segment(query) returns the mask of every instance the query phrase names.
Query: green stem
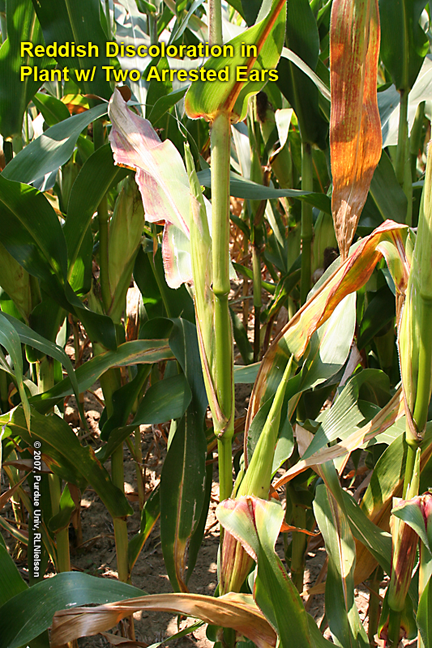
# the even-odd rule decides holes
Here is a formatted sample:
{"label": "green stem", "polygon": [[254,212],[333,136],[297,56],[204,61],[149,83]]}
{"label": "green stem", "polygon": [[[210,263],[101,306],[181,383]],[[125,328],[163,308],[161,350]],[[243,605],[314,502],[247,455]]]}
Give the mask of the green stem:
{"label": "green stem", "polygon": [[6,372],[0,369],[0,398],[2,414],[9,410],[8,395],[8,384],[9,386],[8,376]]}
{"label": "green stem", "polygon": [[[291,572],[291,577],[295,586],[300,593],[303,591],[305,560],[305,554],[307,546],[307,537],[304,533],[298,532],[293,532],[292,535]],[[293,525],[299,528],[306,528],[307,524],[306,515],[306,509],[302,506],[294,503],[293,510]]]}
{"label": "green stem", "polygon": [[368,638],[371,646],[375,645],[374,637],[378,630],[378,627],[380,615],[380,604],[379,589],[381,581],[383,577],[383,570],[379,565],[374,572],[369,587],[371,592],[368,610]]}
{"label": "green stem", "polygon": [[260,311],[262,306],[261,291],[262,286],[261,269],[259,253],[257,246],[253,243],[252,248],[253,285],[254,320],[254,362],[257,362],[259,358],[260,346]]}
{"label": "green stem", "polygon": [[401,90],[399,125],[398,138],[398,144],[396,162],[396,176],[399,183],[402,187],[407,198],[407,207],[406,224],[412,226],[412,182],[410,158],[409,136],[408,127],[408,104],[409,90]]}
{"label": "green stem", "polygon": [[[305,304],[311,283],[311,252],[313,233],[312,205],[303,201],[301,207],[301,243],[302,247],[301,260],[301,278],[300,289],[301,303]],[[303,191],[313,191],[313,166],[312,149],[311,144],[302,142],[302,177],[301,186]]]}
{"label": "green stem", "polygon": [[[69,526],[61,530],[56,533],[57,564],[56,567],[58,572],[70,571]],[[43,393],[54,386],[54,364],[52,359],[46,357],[40,362],[38,381],[39,391]],[[62,485],[60,477],[54,474],[48,476],[51,504],[51,511],[53,516],[58,515],[60,508],[60,501],[62,489]]]}
{"label": "green stem", "polygon": [[405,500],[410,485],[412,481],[414,470],[415,461],[416,453],[416,448],[408,443],[407,450],[407,456],[406,461],[404,481],[403,488],[403,494],[402,496]]}
{"label": "green stem", "polygon": [[214,422],[215,432],[218,437],[219,455],[220,500],[230,497],[232,490],[232,457],[231,444],[234,431],[233,349],[231,323],[228,305],[228,297],[230,289],[229,269],[229,188],[230,144],[230,120],[228,114],[222,113],[217,116],[213,124],[211,135],[212,206],[213,219],[212,238],[213,291],[215,298],[214,308],[215,312],[214,327],[215,331],[214,380],[218,403],[222,414]]}
{"label": "green stem", "polygon": [[[98,209],[99,249],[100,281],[101,286],[102,300],[105,312],[108,313],[111,306],[112,299],[109,282],[109,255],[108,251],[109,245],[109,223],[108,204],[106,194],[100,202]],[[104,134],[103,124],[101,120],[96,120],[93,125],[93,137],[95,150],[103,146],[105,141]]]}
{"label": "green stem", "polygon": [[407,155],[408,137],[408,100],[409,92],[401,89],[400,94],[400,112],[399,117],[398,140],[396,163],[396,176],[399,183],[402,187],[404,181],[405,169],[405,163]]}
{"label": "green stem", "polygon": [[107,40],[110,41],[111,39],[111,30],[110,15],[109,0],[105,0],[105,11],[107,27]]}
{"label": "green stem", "polygon": [[[129,581],[128,556],[128,536],[126,519],[120,518],[114,518],[114,530],[116,550],[118,578],[123,582]],[[113,405],[112,398],[115,391],[120,388],[121,382],[119,369],[110,369],[103,374],[100,378],[100,383],[104,396],[108,419],[113,413]],[[120,444],[118,448],[113,452],[111,459],[111,478],[114,485],[124,492],[123,444]],[[103,352],[103,348],[98,345],[94,345],[95,356],[99,353]]]}
{"label": "green stem", "polygon": [[401,611],[396,611],[390,610],[389,616],[388,635],[388,639],[389,645],[395,648],[399,645],[400,635],[400,625],[401,621],[402,613]]}
{"label": "green stem", "polygon": [[417,158],[421,147],[422,131],[425,113],[425,102],[421,102],[417,107],[416,115],[413,126],[411,130],[410,143],[411,167],[411,178],[414,183],[417,179]]}
{"label": "green stem", "polygon": [[[114,529],[116,548],[118,577],[121,582],[128,582],[129,578],[128,553],[128,540],[127,523],[125,519],[121,518],[114,518]],[[112,453],[111,463],[112,481],[123,493],[124,489],[124,475],[123,452],[123,444],[120,444],[118,448]]]}
{"label": "green stem", "polygon": [[3,148],[4,152],[6,165],[12,160],[13,156],[13,148],[12,141],[10,140],[4,140],[3,144]]}
{"label": "green stem", "polygon": [[209,23],[209,44],[212,45],[218,44],[222,45],[222,19],[221,0],[209,0],[209,14],[210,18]]}

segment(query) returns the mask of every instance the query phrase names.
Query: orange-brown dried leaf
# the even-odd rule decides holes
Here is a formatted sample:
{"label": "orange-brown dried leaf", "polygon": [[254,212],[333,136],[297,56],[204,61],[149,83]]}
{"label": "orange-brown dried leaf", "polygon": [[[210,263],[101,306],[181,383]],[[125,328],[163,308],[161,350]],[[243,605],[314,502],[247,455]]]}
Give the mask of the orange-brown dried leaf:
{"label": "orange-brown dried leaf", "polygon": [[251,595],[231,593],[219,598],[215,598],[203,595],[170,593],[139,597],[90,608],[81,607],[57,612],[54,617],[51,634],[51,647],[59,646],[81,637],[94,635],[107,630],[115,625],[121,620],[140,610],[166,611],[195,617],[214,625],[231,628],[252,640],[260,648],[273,648],[276,644],[276,635],[273,629],[255,603]]}
{"label": "orange-brown dried leaf", "polygon": [[331,14],[330,41],[331,114],[330,123],[330,145],[333,182],[332,209],[336,235],[342,259],[346,258],[368,193],[373,174],[380,158],[382,145],[381,126],[377,100],[377,72],[380,42],[378,0],[334,0]]}

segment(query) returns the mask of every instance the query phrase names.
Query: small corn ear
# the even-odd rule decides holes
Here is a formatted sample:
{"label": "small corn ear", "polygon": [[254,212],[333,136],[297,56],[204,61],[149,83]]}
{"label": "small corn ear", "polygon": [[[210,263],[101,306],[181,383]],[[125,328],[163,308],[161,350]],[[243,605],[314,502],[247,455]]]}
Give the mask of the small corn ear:
{"label": "small corn ear", "polygon": [[419,217],[418,231],[399,332],[399,349],[401,372],[407,412],[407,442],[417,446],[423,437],[427,420],[427,414],[432,392],[432,332],[431,328],[432,314],[432,153],[430,143],[428,149],[426,175]]}
{"label": "small corn ear", "polygon": [[144,222],[144,212],[141,197],[133,176],[128,176],[125,181],[117,200],[110,226],[108,250],[109,258],[109,286],[111,297],[111,304],[109,313],[115,320],[119,319],[125,306],[126,293],[130,283],[134,262],[141,240]]}

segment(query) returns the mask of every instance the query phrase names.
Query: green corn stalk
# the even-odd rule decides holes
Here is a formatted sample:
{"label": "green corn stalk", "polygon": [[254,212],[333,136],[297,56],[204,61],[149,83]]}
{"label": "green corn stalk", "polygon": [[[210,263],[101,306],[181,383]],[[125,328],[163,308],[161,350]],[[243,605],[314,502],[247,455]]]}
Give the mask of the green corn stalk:
{"label": "green corn stalk", "polygon": [[[295,372],[297,365],[292,355],[287,363],[282,379],[279,384],[271,407],[251,460],[243,477],[240,473],[239,484],[234,494],[236,499],[245,496],[254,496],[268,500],[271,482],[273,458],[278,435],[282,407],[288,382]],[[222,594],[231,591],[239,591],[241,586],[247,575],[252,564],[252,559],[246,553],[241,544],[232,538],[229,533],[225,533],[223,538],[221,577],[220,588]]]}
{"label": "green corn stalk", "polygon": [[[143,206],[133,176],[128,176],[118,197],[111,222],[108,222],[107,200],[105,196],[99,208],[100,259],[102,300],[105,312],[119,325],[125,307],[126,295],[130,282],[134,261],[140,245],[144,220]],[[115,518],[114,523],[118,574],[120,580],[125,582],[129,580],[127,523],[125,519]],[[109,417],[113,411],[112,395],[122,385],[119,369],[111,369],[102,376],[100,380]],[[123,492],[124,486],[123,443],[112,454],[112,481]],[[105,350],[96,344],[94,350],[95,356]]]}

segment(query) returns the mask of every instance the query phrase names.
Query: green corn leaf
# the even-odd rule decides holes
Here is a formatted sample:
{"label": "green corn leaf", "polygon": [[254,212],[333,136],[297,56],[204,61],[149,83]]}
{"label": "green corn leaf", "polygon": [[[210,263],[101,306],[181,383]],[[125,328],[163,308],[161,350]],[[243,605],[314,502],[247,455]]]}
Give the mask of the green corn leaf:
{"label": "green corn leaf", "polygon": [[22,344],[25,344],[57,360],[63,365],[67,372],[70,383],[76,398],[81,415],[82,420],[85,421],[85,419],[79,399],[80,392],[76,376],[70,359],[61,347],[51,342],[23,323],[9,315],[5,313],[0,313],[0,323],[4,317],[10,322],[16,331]]}
{"label": "green corn leaf", "polygon": [[[97,49],[90,52],[91,56],[80,56],[58,57],[61,67],[66,66],[70,68],[70,79],[83,89],[85,94],[96,95],[103,98],[108,99],[112,91],[110,83],[106,80],[103,66],[112,65],[117,61],[106,57],[106,37],[100,23],[100,8],[97,0],[60,0],[54,4],[49,0],[39,0],[34,4],[43,32],[46,45],[67,43],[84,44],[92,43]],[[79,72],[83,75],[81,82],[78,76]],[[90,72],[86,79],[85,75],[86,71]],[[91,74],[95,67],[94,77]]]}
{"label": "green corn leaf", "polygon": [[418,628],[425,648],[431,648],[432,644],[432,576],[428,582],[421,596],[418,607],[416,619]]}
{"label": "green corn leaf", "polygon": [[97,454],[98,458],[104,463],[118,446],[129,437],[133,430],[140,425],[156,425],[172,419],[179,419],[183,417],[191,401],[191,392],[184,375],[180,374],[163,380],[156,383],[149,388],[141,402],[134,418],[130,425],[109,430],[103,429],[103,438],[109,438],[107,443]]}
{"label": "green corn leaf", "polygon": [[[381,119],[383,142],[383,148],[399,143],[398,142],[399,115],[400,109],[400,95],[393,84],[390,88],[378,93],[378,103]],[[423,63],[417,78],[410,92],[409,97],[408,115],[409,131],[411,131],[415,119],[417,108],[420,103],[429,99],[430,93],[430,86],[432,71],[432,61],[430,53],[424,58]]]}
{"label": "green corn leaf", "polygon": [[81,132],[93,121],[106,114],[108,106],[105,102],[80,114],[70,117],[51,127],[17,154],[2,172],[2,176],[7,179],[30,184],[55,171],[69,160],[75,148],[77,140]]}
{"label": "green corn leaf", "polygon": [[59,512],[49,520],[49,530],[53,533],[57,533],[61,530],[69,527],[71,516],[76,507],[75,503],[72,498],[68,485],[66,485],[61,495],[59,502]]}
{"label": "green corn leaf", "polygon": [[30,408],[26,392],[25,391],[23,379],[23,365],[20,339],[14,326],[5,315],[1,312],[0,327],[0,344],[6,349],[10,356],[13,366],[13,370],[9,368],[7,363],[1,363],[3,370],[7,371],[15,377],[23,408],[25,415],[27,429],[30,429]]}
{"label": "green corn leaf", "polygon": [[6,547],[3,543],[3,539],[1,536],[0,545],[0,606],[2,606],[9,600],[21,592],[26,590],[27,586],[25,582],[21,577],[17,568],[13,560],[9,554]]}
{"label": "green corn leaf", "polygon": [[192,324],[184,320],[174,320],[174,333],[171,337],[170,344],[188,380],[192,393],[192,401],[183,418],[179,421],[168,450],[161,477],[161,537],[165,564],[172,586],[179,591],[188,591],[186,582],[190,575],[190,566],[186,572],[186,556],[189,542],[198,525],[205,500],[205,489],[207,442],[204,430],[204,419],[206,399],[200,364],[198,345],[195,330]]}
{"label": "green corn leaf", "polygon": [[55,611],[68,607],[89,604],[100,604],[142,595],[143,591],[131,586],[112,579],[97,578],[80,572],[66,572],[54,576],[39,583],[19,593],[4,604],[0,609],[0,648],[19,648],[29,642],[50,627]]}
{"label": "green corn leaf", "polygon": [[[407,206],[407,199],[402,189],[397,181],[393,165],[387,153],[383,150],[380,161],[374,172],[370,186],[370,194],[381,215],[383,220],[390,219],[399,223],[404,223],[405,221]],[[386,145],[383,141],[383,147]]]}
{"label": "green corn leaf", "polygon": [[[330,198],[324,194],[316,193],[293,189],[276,189],[273,187],[267,187],[248,180],[234,172],[230,172],[230,195],[235,197],[253,200],[264,200],[285,197],[297,198],[306,202],[329,214],[331,213]],[[197,174],[200,183],[207,187],[211,187],[211,174],[209,169],[205,169]]]}
{"label": "green corn leaf", "polygon": [[[315,144],[325,149],[328,126],[319,109],[318,100],[318,90],[314,82],[293,62],[282,57],[278,66],[279,78],[277,83],[280,90],[287,99],[295,111],[299,124],[302,141]],[[314,71],[317,65],[319,50],[319,37],[317,25],[308,0],[299,0],[288,4],[287,9],[287,22],[286,37],[288,47]]]}
{"label": "green corn leaf", "polygon": [[272,625],[277,629],[282,648],[287,648],[293,645],[303,648],[323,648],[332,644],[323,638],[312,618],[306,612],[299,594],[274,550],[274,546],[282,524],[284,514],[281,506],[273,501],[266,501],[253,497],[243,497],[237,500],[226,500],[217,507],[216,514],[223,527],[239,541],[247,552],[258,564],[254,588],[254,597],[258,605]]}
{"label": "green corn leaf", "polygon": [[63,229],[68,249],[69,275],[72,287],[75,287],[71,274],[77,271],[76,264],[83,266],[84,262],[81,249],[85,235],[89,228],[92,217],[103,197],[108,191],[127,175],[128,171],[114,166],[112,154],[108,144],[97,149],[85,162],[72,188],[68,205],[66,222]]}
{"label": "green corn leaf", "polygon": [[[43,69],[51,68],[55,65],[55,61],[46,57],[31,57],[26,53],[22,58],[21,53],[21,42],[30,42],[35,45],[43,45],[42,31],[31,0],[8,0],[6,16],[7,39],[2,35],[4,41],[0,49],[0,77],[2,81],[0,89],[0,132],[4,138],[22,134],[23,116],[28,104],[40,86],[42,82],[33,80],[33,68],[38,72]],[[20,66],[31,66],[32,74],[21,81]]]}
{"label": "green corn leaf", "polygon": [[[166,340],[137,340],[124,343],[118,346],[116,351],[108,351],[98,355],[76,369],[75,373],[79,391],[82,392],[90,388],[104,372],[111,368],[139,364],[151,364],[165,360],[173,359],[173,353],[169,348]],[[43,394],[33,398],[31,403],[41,412],[47,412],[59,399],[72,392],[73,388],[70,379],[67,378]]]}
{"label": "green corn leaf", "polygon": [[160,516],[160,486],[158,485],[152,492],[146,501],[141,512],[141,519],[140,530],[130,541],[128,545],[128,553],[129,571],[131,572],[140,553],[153,528]]}
{"label": "green corn leaf", "polygon": [[[108,473],[96,459],[90,447],[83,448],[70,426],[61,418],[53,414],[49,416],[43,416],[33,409],[31,413],[31,436],[25,424],[22,410],[18,407],[11,416],[9,414],[1,418],[2,423],[7,425],[12,434],[20,437],[31,446],[36,438],[42,442],[42,449],[46,462],[51,464],[53,472],[66,480],[82,488],[89,484],[93,487],[113,517],[123,517],[131,514],[132,510],[123,493],[113,485]],[[50,457],[52,462],[48,462]]]}
{"label": "green corn leaf", "polygon": [[366,648],[369,644],[366,633],[361,623],[354,596],[355,543],[345,513],[332,496],[327,494],[326,486],[322,485],[317,488],[314,504],[314,511],[317,522],[324,539],[329,560],[326,584],[326,614],[330,629],[337,643],[347,648],[361,647]]}
{"label": "green corn leaf", "polygon": [[50,281],[53,272],[62,283],[66,276],[66,267],[67,251],[63,233],[57,216],[47,200],[42,194],[32,187],[5,179],[3,173],[0,177],[0,222],[2,230],[2,243],[13,257],[31,274],[45,281]]}
{"label": "green corn leaf", "polygon": [[[216,74],[225,71],[229,78],[222,80],[218,79],[210,83],[201,80],[193,82],[185,98],[185,106],[187,114],[192,118],[204,117],[212,122],[219,112],[230,113],[234,121],[242,120],[246,113],[248,97],[259,92],[266,82],[271,78],[269,73],[265,74],[261,71],[275,68],[279,59],[283,44],[285,17],[285,2],[281,0],[273,0],[269,11],[265,18],[225,45],[231,45],[233,56],[212,58],[204,66],[204,70],[213,70]],[[244,56],[241,47],[242,43],[247,47]],[[247,46],[251,46],[253,50],[249,53]],[[243,71],[243,78],[238,77]]]}
{"label": "green corn leaf", "polygon": [[28,322],[30,314],[33,308],[32,294],[29,274],[12,256],[0,242],[0,285],[13,301],[21,316]]}
{"label": "green corn leaf", "polygon": [[382,34],[381,39],[381,57],[397,89],[408,92],[412,87],[419,72],[425,56],[429,49],[429,42],[427,36],[419,24],[421,14],[427,4],[427,0],[379,0],[380,17]]}
{"label": "green corn leaf", "polygon": [[33,102],[37,108],[42,114],[47,125],[50,127],[70,117],[69,111],[66,105],[61,101],[55,97],[49,94],[37,93],[33,98]]}

